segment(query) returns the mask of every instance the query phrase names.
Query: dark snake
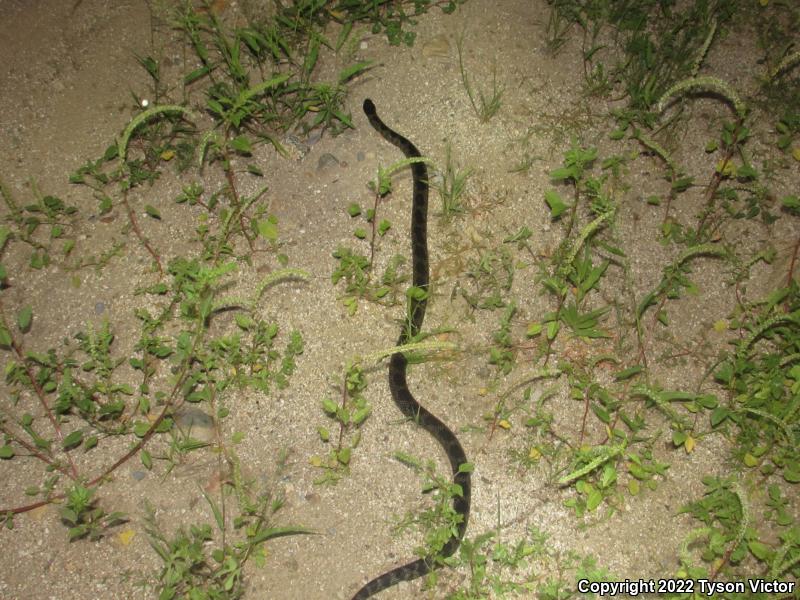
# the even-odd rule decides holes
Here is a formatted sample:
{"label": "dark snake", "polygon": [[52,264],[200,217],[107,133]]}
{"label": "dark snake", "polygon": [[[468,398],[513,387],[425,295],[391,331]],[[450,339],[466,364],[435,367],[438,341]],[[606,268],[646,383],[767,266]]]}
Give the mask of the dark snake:
{"label": "dark snake", "polygon": [[[440,565],[441,559],[453,555],[459,546],[467,525],[470,508],[471,482],[469,472],[459,470],[460,466],[468,462],[465,453],[455,434],[437,417],[418,403],[410,391],[406,380],[407,359],[403,353],[398,352],[391,355],[389,367],[389,387],[395,403],[403,414],[414,421],[434,437],[446,453],[452,469],[454,482],[460,486],[462,495],[453,495],[453,509],[461,517],[455,532],[436,556],[427,556],[393,569],[369,581],[353,596],[353,600],[363,600],[400,582],[413,580],[429,573]],[[413,179],[413,198],[411,218],[411,239],[413,270],[413,285],[427,292],[429,284],[429,265],[427,241],[428,181],[426,165],[421,161],[411,164]],[[369,98],[363,102],[363,109],[371,125],[385,140],[399,148],[408,159],[422,156],[413,143],[384,124],[378,116],[374,104]],[[418,335],[421,329],[427,305],[427,294],[421,300],[410,296],[408,310],[409,318],[398,339],[397,346],[406,344]]]}

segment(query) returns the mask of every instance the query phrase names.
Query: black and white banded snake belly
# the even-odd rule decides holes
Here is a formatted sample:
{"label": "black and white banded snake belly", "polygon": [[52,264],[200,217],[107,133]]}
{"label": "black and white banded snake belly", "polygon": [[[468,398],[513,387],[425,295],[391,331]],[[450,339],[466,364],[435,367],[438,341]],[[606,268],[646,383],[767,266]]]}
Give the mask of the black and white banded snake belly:
{"label": "black and white banded snake belly", "polygon": [[[406,376],[407,360],[402,352],[391,355],[389,367],[389,384],[392,397],[403,415],[411,419],[433,436],[445,451],[451,465],[454,482],[460,486],[462,494],[453,496],[453,508],[461,517],[456,534],[451,537],[438,554],[439,559],[451,556],[457,550],[466,529],[470,510],[471,481],[469,472],[459,470],[460,466],[468,462],[465,453],[455,434],[437,417],[417,402],[408,387]],[[425,163],[420,161],[411,164],[413,179],[413,198],[411,218],[411,239],[413,270],[413,285],[427,291],[429,282],[429,263],[427,241],[428,179]],[[427,574],[438,566],[435,557],[427,556],[397,567],[369,581],[353,596],[353,600],[363,600],[400,582],[412,580]],[[407,158],[422,157],[413,143],[384,124],[378,116],[373,101],[365,99],[363,109],[371,125],[385,140],[399,148]],[[408,309],[409,321],[403,328],[397,343],[398,346],[406,344],[420,332],[426,310],[427,298],[417,299],[411,296]]]}

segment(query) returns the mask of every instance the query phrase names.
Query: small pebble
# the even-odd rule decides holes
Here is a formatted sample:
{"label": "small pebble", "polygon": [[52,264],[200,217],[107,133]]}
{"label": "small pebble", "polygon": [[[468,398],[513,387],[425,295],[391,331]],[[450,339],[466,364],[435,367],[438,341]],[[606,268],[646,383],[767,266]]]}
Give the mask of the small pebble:
{"label": "small pebble", "polygon": [[326,169],[330,167],[335,167],[340,165],[339,160],[333,155],[329,153],[325,153],[320,156],[318,162],[317,169],[322,170]]}

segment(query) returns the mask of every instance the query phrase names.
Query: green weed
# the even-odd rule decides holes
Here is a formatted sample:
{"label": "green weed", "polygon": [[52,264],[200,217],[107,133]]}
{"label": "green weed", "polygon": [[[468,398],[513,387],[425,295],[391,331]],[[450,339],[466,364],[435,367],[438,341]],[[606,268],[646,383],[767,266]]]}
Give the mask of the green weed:
{"label": "green weed", "polygon": [[[283,498],[269,494],[253,494],[252,483],[242,479],[236,458],[232,457],[232,478],[224,485],[220,503],[215,502],[207,493],[203,495],[213,515],[216,530],[207,524],[192,524],[187,528],[180,525],[172,536],[165,534],[156,519],[153,507],[145,503],[145,527],[151,546],[163,562],[158,578],[159,598],[208,598],[231,599],[244,597],[245,588],[243,570],[246,563],[251,560],[262,567],[266,560],[265,543],[278,537],[314,533],[303,527],[277,527],[272,524],[272,517],[283,505]],[[229,495],[238,505],[238,515],[231,519],[227,505]]]}
{"label": "green weed", "polygon": [[[439,563],[451,561],[441,557],[442,550],[457,529],[463,517],[453,509],[453,498],[461,496],[463,492],[460,486],[452,481],[449,475],[441,476],[437,472],[433,461],[424,461],[407,453],[397,452],[395,458],[418,473],[423,478],[422,492],[431,495],[431,506],[418,513],[408,513],[397,525],[397,533],[412,529],[421,530],[424,537],[423,546],[416,549],[418,557],[433,556]],[[473,465],[466,462],[459,467],[460,472],[471,472]],[[434,586],[436,579],[436,571],[429,574],[428,583]]]}
{"label": "green weed", "polygon": [[465,275],[470,285],[459,285],[457,290],[471,309],[486,309],[493,310],[505,307],[509,301],[508,297],[513,283],[515,270],[512,253],[505,244],[495,249],[491,249],[481,252],[477,258],[468,260]]}
{"label": "green weed", "polygon": [[399,268],[406,261],[403,257],[398,255],[391,259],[379,281],[373,281],[371,269],[371,263],[367,257],[356,253],[349,249],[341,247],[332,254],[339,262],[331,277],[334,286],[341,280],[345,281],[345,294],[342,298],[342,302],[351,316],[356,313],[358,297],[369,301],[395,304],[398,287],[401,283],[406,280],[406,276],[400,274]]}
{"label": "green weed", "polygon": [[442,203],[442,217],[445,222],[450,221],[454,215],[462,214],[466,210],[463,204],[463,197],[466,190],[467,182],[474,172],[471,168],[459,169],[453,161],[451,148],[448,144],[446,152],[446,164],[441,176],[441,181],[437,183],[431,183],[431,185],[438,193]]}
{"label": "green weed", "polygon": [[68,533],[70,541],[76,540],[86,537],[93,541],[102,537],[106,531],[112,527],[125,523],[127,520],[123,514],[119,512],[108,514],[99,506],[97,500],[93,498],[96,490],[87,488],[77,484],[68,490],[64,506],[60,511],[61,520],[70,528]]}
{"label": "green weed", "polygon": [[515,356],[511,334],[511,327],[512,319],[516,310],[516,306],[513,301],[506,309],[500,319],[500,326],[498,330],[494,332],[492,337],[494,345],[490,350],[489,363],[495,365],[504,375],[508,375],[514,366],[515,360]]}
{"label": "green weed", "polygon": [[35,182],[31,181],[31,188],[36,202],[20,207],[7,186],[0,179],[0,193],[8,211],[8,221],[12,224],[13,229],[4,226],[0,227],[0,251],[12,237],[18,239],[31,247],[29,264],[31,268],[40,269],[50,264],[55,243],[62,240],[61,257],[69,256],[75,245],[75,239],[66,237],[73,226],[72,220],[77,212],[77,207],[68,205],[58,197],[50,195],[42,196]]}
{"label": "green weed", "polygon": [[462,83],[475,113],[481,122],[486,123],[499,111],[501,104],[504,88],[497,81],[496,67],[493,71],[490,91],[484,93],[483,89],[478,89],[477,94],[478,100],[474,99],[476,94],[471,83],[463,61],[463,47],[464,35],[462,34],[457,41],[457,48],[459,59],[459,66]]}
{"label": "green weed", "polygon": [[454,12],[459,4],[466,0],[403,0],[399,1],[381,0],[341,0],[335,9],[347,12],[345,23],[350,24],[360,21],[368,21],[372,23],[372,32],[376,34],[385,31],[388,41],[393,45],[404,44],[408,46],[413,46],[416,35],[413,31],[404,30],[404,27],[415,23],[414,18],[424,14],[433,6],[438,6],[446,15]]}
{"label": "green weed", "polygon": [[530,528],[527,534],[518,540],[506,540],[499,529],[463,541],[459,553],[459,562],[468,568],[470,576],[468,585],[447,596],[448,600],[480,600],[493,597],[514,597],[525,594],[548,600],[580,598],[574,582],[582,578],[592,581],[603,581],[609,578],[608,571],[597,566],[596,561],[592,556],[571,552],[560,552],[553,549],[553,545],[546,534],[534,528]]}
{"label": "green weed", "polygon": [[423,360],[426,352],[453,350],[454,346],[448,343],[433,341],[422,341],[377,351],[367,356],[353,358],[348,362],[339,382],[335,383],[340,399],[335,400],[328,396],[322,400],[321,407],[328,419],[334,423],[339,432],[332,432],[328,426],[319,426],[317,430],[320,440],[331,448],[326,457],[313,456],[310,461],[312,465],[323,470],[323,474],[314,482],[318,484],[336,484],[343,475],[349,474],[349,467],[354,451],[361,442],[361,428],[371,414],[372,408],[365,394],[369,382],[365,373],[365,366],[385,359],[396,352],[408,352],[410,362],[419,362]]}
{"label": "green weed", "polygon": [[342,475],[348,472],[353,450],[359,445],[361,437],[360,428],[371,413],[371,407],[364,394],[368,384],[367,379],[361,367],[356,363],[351,363],[345,372],[339,403],[327,397],[322,402],[323,411],[338,425],[339,430],[333,441],[329,428],[322,426],[318,427],[318,434],[322,442],[333,446],[326,458],[311,457],[312,465],[323,469],[324,473],[315,483],[335,483]]}

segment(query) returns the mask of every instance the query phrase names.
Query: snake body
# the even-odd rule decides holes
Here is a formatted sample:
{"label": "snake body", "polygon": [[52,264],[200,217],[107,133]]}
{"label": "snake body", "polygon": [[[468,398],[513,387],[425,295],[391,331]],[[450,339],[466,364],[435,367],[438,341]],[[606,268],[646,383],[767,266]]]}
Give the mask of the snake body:
{"label": "snake body", "polygon": [[[397,352],[391,356],[389,367],[389,385],[393,400],[404,415],[413,420],[435,438],[447,454],[453,473],[454,482],[460,486],[462,494],[453,496],[453,508],[461,517],[457,529],[438,554],[442,559],[451,556],[458,548],[467,526],[470,508],[471,483],[469,472],[459,470],[461,465],[467,463],[466,455],[456,435],[437,417],[418,403],[408,388],[406,375],[407,359],[403,353]],[[427,241],[428,179],[425,163],[420,161],[411,164],[413,179],[413,198],[411,218],[411,239],[413,270],[413,285],[427,291],[429,283],[429,265]],[[390,570],[366,583],[354,596],[352,600],[363,600],[402,581],[408,581],[426,575],[438,566],[435,556],[427,556]],[[378,116],[374,104],[369,98],[363,102],[363,109],[372,127],[387,141],[400,149],[407,158],[422,157],[413,143],[384,124]],[[426,309],[427,299],[410,297],[408,310],[409,318],[407,326],[402,329],[397,345],[405,345],[420,332]]]}

